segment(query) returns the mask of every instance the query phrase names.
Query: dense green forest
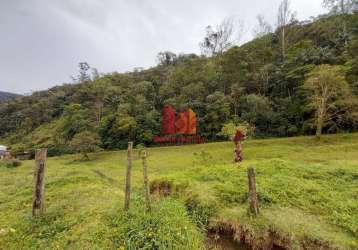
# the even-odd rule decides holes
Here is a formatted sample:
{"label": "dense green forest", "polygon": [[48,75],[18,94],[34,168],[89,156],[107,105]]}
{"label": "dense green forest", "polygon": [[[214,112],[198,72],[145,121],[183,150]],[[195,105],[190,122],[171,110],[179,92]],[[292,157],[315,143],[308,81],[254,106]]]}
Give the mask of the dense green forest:
{"label": "dense green forest", "polygon": [[[203,55],[187,54],[177,54],[167,51],[158,54],[158,65],[148,69],[138,69],[128,73],[118,73],[100,74],[86,63],[80,63],[78,76],[74,77],[74,83],[66,84],[0,103],[0,139],[16,150],[27,150],[42,146],[49,147],[49,154],[54,155],[70,152],[84,141],[105,149],[123,148],[129,139],[138,144],[150,145],[153,136],[160,133],[161,117],[161,109],[166,104],[172,104],[179,112],[190,106],[198,115],[198,133],[212,140],[221,140],[220,131],[224,125],[230,123],[239,124],[244,123],[249,124],[253,131],[252,135],[258,137],[292,136],[316,133],[320,128],[323,133],[349,132],[358,130],[357,108],[358,82],[358,14],[342,14],[321,16],[310,21],[300,22],[294,19],[271,31],[262,23],[255,39],[240,46],[219,46],[215,43],[220,30],[208,27],[206,36],[200,45],[203,49]],[[320,78],[328,85],[321,86]]]}

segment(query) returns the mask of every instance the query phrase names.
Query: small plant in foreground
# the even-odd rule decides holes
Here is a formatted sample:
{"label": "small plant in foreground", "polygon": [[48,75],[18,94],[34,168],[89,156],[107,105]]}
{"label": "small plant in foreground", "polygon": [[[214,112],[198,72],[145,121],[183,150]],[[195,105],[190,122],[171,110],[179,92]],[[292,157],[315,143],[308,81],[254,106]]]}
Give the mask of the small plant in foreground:
{"label": "small plant in foreground", "polygon": [[4,166],[8,168],[14,168],[18,167],[22,165],[22,162],[20,160],[16,159],[12,159],[10,160],[5,160],[2,162],[0,162],[0,165]]}
{"label": "small plant in foreground", "polygon": [[146,211],[142,198],[137,196],[135,198],[131,208],[127,213],[123,211],[117,213],[109,220],[112,227],[116,228],[116,233],[115,240],[118,244],[118,249],[201,249],[203,237],[189,217],[184,205],[178,201],[169,198],[163,199],[154,204],[150,212]]}

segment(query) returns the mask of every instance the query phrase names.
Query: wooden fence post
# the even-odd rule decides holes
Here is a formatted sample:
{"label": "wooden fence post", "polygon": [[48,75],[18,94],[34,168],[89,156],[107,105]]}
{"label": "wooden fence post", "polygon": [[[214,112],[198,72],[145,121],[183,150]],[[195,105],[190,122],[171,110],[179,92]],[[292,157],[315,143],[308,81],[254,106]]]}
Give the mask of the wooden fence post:
{"label": "wooden fence post", "polygon": [[130,200],[131,190],[131,179],[132,161],[132,156],[133,146],[133,142],[128,142],[128,146],[127,155],[128,162],[126,175],[125,186],[125,202],[124,209],[127,210],[129,209]]}
{"label": "wooden fence post", "polygon": [[249,194],[250,212],[256,215],[257,214],[259,213],[258,202],[256,190],[255,169],[251,167],[249,167],[248,170],[248,180]]}
{"label": "wooden fence post", "polygon": [[150,198],[149,184],[148,175],[147,158],[147,151],[145,150],[143,150],[141,155],[143,168],[144,186],[145,197],[146,205],[147,209],[149,210],[151,209]]}
{"label": "wooden fence post", "polygon": [[34,216],[38,215],[43,214],[45,208],[44,207],[44,178],[46,163],[47,151],[46,147],[42,149],[36,150],[35,155],[35,161],[36,163],[34,171],[34,191],[33,198],[32,215]]}

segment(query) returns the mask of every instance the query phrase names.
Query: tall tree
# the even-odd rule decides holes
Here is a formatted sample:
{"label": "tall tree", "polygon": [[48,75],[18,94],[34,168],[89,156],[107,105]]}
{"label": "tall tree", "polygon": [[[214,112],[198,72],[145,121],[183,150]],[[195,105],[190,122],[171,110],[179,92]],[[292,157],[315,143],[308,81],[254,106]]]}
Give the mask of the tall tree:
{"label": "tall tree", "polygon": [[82,154],[82,160],[89,160],[89,158],[88,154],[92,152],[94,152],[100,149],[100,147],[99,147],[101,143],[100,139],[97,133],[95,133],[88,131],[84,131],[80,133],[79,133],[74,136],[70,142],[70,145],[73,149],[75,151]]}
{"label": "tall tree", "polygon": [[65,107],[64,113],[61,120],[62,122],[58,129],[58,134],[62,134],[62,138],[66,142],[72,139],[75,134],[82,132],[91,128],[91,125],[88,118],[88,111],[80,104],[70,104]]}
{"label": "tall tree", "polygon": [[73,81],[77,82],[78,83],[85,83],[90,81],[91,79],[91,77],[89,73],[90,67],[88,63],[86,62],[80,62],[78,65],[79,71],[78,75],[74,77],[72,77]]}
{"label": "tall tree", "polygon": [[206,27],[206,35],[203,41],[199,44],[203,54],[210,56],[221,54],[228,49],[233,45],[234,23],[233,18],[225,18],[221,23],[214,28],[210,25]]}
{"label": "tall tree", "polygon": [[[322,4],[325,8],[329,9],[331,13],[336,14],[347,14],[352,13],[358,11],[358,1],[356,0],[323,0]],[[344,42],[345,46],[349,45],[348,44],[349,32],[348,34],[347,28],[346,17],[343,18],[342,26],[342,30],[340,31],[340,35],[339,35]]]}
{"label": "tall tree", "polygon": [[254,29],[253,32],[254,36],[257,38],[263,37],[264,36],[272,32],[273,30],[271,25],[265,18],[261,13],[259,16],[258,14],[256,18],[257,20],[257,24]]}
{"label": "tall tree", "polygon": [[277,17],[277,24],[280,34],[281,51],[282,59],[286,58],[285,57],[286,49],[286,43],[287,35],[286,31],[287,27],[294,19],[295,14],[292,11],[290,7],[290,1],[288,0],[282,0],[282,1],[279,6]]}
{"label": "tall tree", "polygon": [[306,91],[308,104],[315,112],[315,116],[316,134],[317,138],[320,138],[324,126],[338,118],[342,118],[346,115],[351,115],[357,113],[356,106],[357,101],[355,96],[353,95],[349,85],[345,79],[344,72],[342,66],[320,65],[315,67],[309,75],[303,86],[304,90]]}
{"label": "tall tree", "polygon": [[164,65],[166,66],[175,64],[175,63],[177,59],[177,55],[174,53],[170,51],[163,51],[158,53],[157,58],[159,64]]}

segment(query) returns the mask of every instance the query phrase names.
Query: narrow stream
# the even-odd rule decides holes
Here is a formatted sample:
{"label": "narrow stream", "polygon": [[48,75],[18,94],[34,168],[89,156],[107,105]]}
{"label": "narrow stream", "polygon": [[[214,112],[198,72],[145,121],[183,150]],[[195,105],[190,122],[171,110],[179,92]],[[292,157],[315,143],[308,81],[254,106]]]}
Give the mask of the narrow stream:
{"label": "narrow stream", "polygon": [[207,243],[209,249],[222,250],[248,250],[248,248],[244,245],[237,242],[233,239],[231,235],[223,234],[225,235],[216,236],[215,238],[215,235],[210,235],[209,234]]}
{"label": "narrow stream", "polygon": [[[206,242],[208,250],[249,250],[250,248],[246,245],[238,242],[233,239],[232,235],[228,234],[219,234],[221,235],[215,234],[209,234],[207,237],[207,242]],[[288,248],[281,247],[274,244],[268,249],[273,250],[285,250]]]}

